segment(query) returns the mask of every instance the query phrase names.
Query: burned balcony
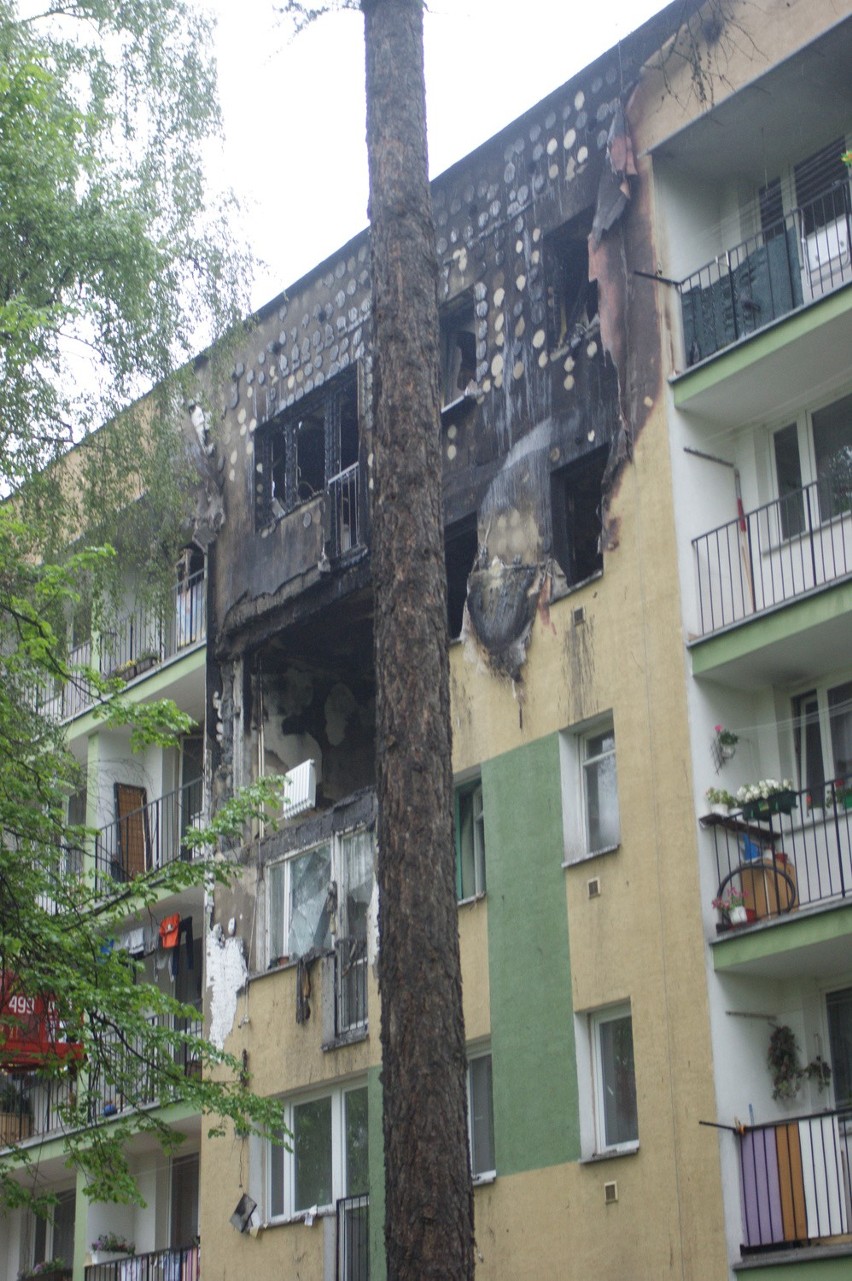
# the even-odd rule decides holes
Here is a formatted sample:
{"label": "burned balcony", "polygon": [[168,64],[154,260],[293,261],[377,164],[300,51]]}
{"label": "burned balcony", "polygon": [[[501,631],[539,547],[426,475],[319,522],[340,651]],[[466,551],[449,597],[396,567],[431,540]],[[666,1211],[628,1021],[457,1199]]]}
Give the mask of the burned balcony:
{"label": "burned balcony", "polygon": [[97,884],[100,891],[106,891],[117,882],[124,883],[145,872],[156,870],[178,860],[189,861],[192,856],[186,837],[187,832],[200,824],[203,814],[203,780],[198,778],[151,802],[146,802],[144,789],[127,784],[115,783],[116,820],[100,829],[95,844],[95,863]]}
{"label": "burned balcony", "polygon": [[785,493],[780,498],[746,513],[693,540],[699,612],[698,631],[702,637],[739,623],[841,581],[852,573],[852,482],[846,450],[842,457],[843,466],[808,485]]}
{"label": "burned balcony", "polygon": [[[727,889],[738,891],[743,898],[748,922],[788,919],[804,908],[835,906],[852,900],[852,785],[839,780],[829,784],[816,795],[807,791],[782,793],[779,800],[739,812],[728,817],[710,816],[701,821],[714,832],[718,897],[723,897]],[[717,928],[723,933],[732,928],[729,920],[723,919]]]}
{"label": "burned balcony", "polygon": [[852,1167],[852,1110],[843,1109],[758,1125],[743,1126],[737,1133],[741,1189],[743,1256],[810,1246],[827,1247],[848,1242],[852,1218],[850,1195]]}

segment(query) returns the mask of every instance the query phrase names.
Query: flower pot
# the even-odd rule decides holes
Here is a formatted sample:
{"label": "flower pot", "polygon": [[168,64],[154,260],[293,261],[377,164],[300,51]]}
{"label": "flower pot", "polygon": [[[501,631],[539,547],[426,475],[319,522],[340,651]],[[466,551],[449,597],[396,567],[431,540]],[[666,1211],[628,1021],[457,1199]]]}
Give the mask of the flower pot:
{"label": "flower pot", "polygon": [[748,911],[744,904],[743,905],[731,906],[728,911],[729,921],[732,926],[743,925],[748,923]]}
{"label": "flower pot", "polygon": [[775,792],[767,798],[743,803],[742,810],[743,818],[747,821],[768,821],[775,814],[789,814],[797,807],[798,801],[796,793],[792,791]]}
{"label": "flower pot", "polygon": [[712,803],[710,806],[710,810],[711,814],[723,817],[727,817],[729,813],[729,808],[726,804],[720,803]]}
{"label": "flower pot", "polygon": [[736,750],[736,746],[734,745],[719,743],[719,752],[722,759],[731,759],[734,757]]}

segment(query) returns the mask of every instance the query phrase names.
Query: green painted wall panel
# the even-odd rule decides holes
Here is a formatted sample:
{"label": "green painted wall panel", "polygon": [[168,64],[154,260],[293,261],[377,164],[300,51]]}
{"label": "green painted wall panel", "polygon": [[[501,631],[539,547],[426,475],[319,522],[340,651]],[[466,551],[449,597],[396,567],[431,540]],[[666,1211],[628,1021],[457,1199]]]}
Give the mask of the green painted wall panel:
{"label": "green painted wall panel", "polygon": [[369,1221],[370,1253],[370,1281],[386,1281],[386,1264],[384,1242],[384,1209],[385,1205],[381,1069],[377,1067],[370,1070],[368,1074],[369,1185],[370,1189]]}
{"label": "green painted wall panel", "polygon": [[852,1274],[852,1251],[839,1257],[810,1258],[806,1260],[797,1260],[788,1258],[782,1263],[760,1267],[751,1267],[746,1271],[741,1271],[737,1274],[748,1281],[848,1281]]}
{"label": "green painted wall panel", "polygon": [[563,848],[563,832],[558,735],[552,735],[482,764],[487,869],[489,982],[490,986],[496,1161],[498,1174],[511,1174],[579,1158],[579,1126]]}

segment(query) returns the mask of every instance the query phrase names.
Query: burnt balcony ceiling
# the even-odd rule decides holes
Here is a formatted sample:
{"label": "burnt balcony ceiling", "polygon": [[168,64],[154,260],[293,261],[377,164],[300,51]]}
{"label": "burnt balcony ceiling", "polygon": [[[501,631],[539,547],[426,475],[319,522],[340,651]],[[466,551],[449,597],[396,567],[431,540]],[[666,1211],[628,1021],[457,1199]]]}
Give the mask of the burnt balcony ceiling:
{"label": "burnt balcony ceiling", "polygon": [[373,629],[373,610],[372,593],[368,589],[340,599],[278,631],[265,642],[262,652],[263,670],[272,671],[288,666],[296,666],[347,682],[356,680],[364,687],[374,688]]}

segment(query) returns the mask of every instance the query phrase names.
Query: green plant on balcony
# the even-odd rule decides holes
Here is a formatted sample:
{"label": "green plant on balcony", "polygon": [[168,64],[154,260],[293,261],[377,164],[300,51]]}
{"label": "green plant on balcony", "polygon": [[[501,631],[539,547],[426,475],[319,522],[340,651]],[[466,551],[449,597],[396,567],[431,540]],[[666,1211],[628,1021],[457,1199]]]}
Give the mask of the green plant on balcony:
{"label": "green plant on balcony", "polygon": [[706,790],[705,795],[707,801],[713,811],[724,814],[737,807],[737,801],[733,794],[723,788],[710,787]]}
{"label": "green plant on balcony", "polygon": [[123,1237],[111,1232],[103,1232],[91,1244],[91,1251],[98,1253],[116,1253],[130,1255],[135,1254],[136,1248],[135,1243]]}
{"label": "green plant on balcony", "polygon": [[35,1277],[44,1278],[50,1275],[60,1275],[65,1274],[70,1275],[71,1269],[64,1259],[58,1256],[57,1257],[37,1263],[33,1267],[20,1271],[18,1275],[19,1281],[25,1281]]}
{"label": "green plant on balcony", "polygon": [[839,808],[852,809],[852,783],[844,779],[837,779],[827,788],[824,799],[826,808],[832,808],[835,804]]}
{"label": "green plant on balcony", "polygon": [[819,1055],[804,1067],[800,1065],[798,1045],[792,1029],[786,1025],[780,1025],[774,1029],[770,1039],[767,1057],[767,1063],[773,1083],[773,1099],[791,1100],[795,1098],[805,1080],[815,1080],[820,1091],[828,1087],[831,1077],[831,1067]]}
{"label": "green plant on balcony", "polygon": [[797,797],[790,780],[763,779],[753,784],[748,784],[739,788],[736,794],[737,802],[742,806],[743,816],[746,820],[764,820],[775,814],[789,814],[797,805]]}

